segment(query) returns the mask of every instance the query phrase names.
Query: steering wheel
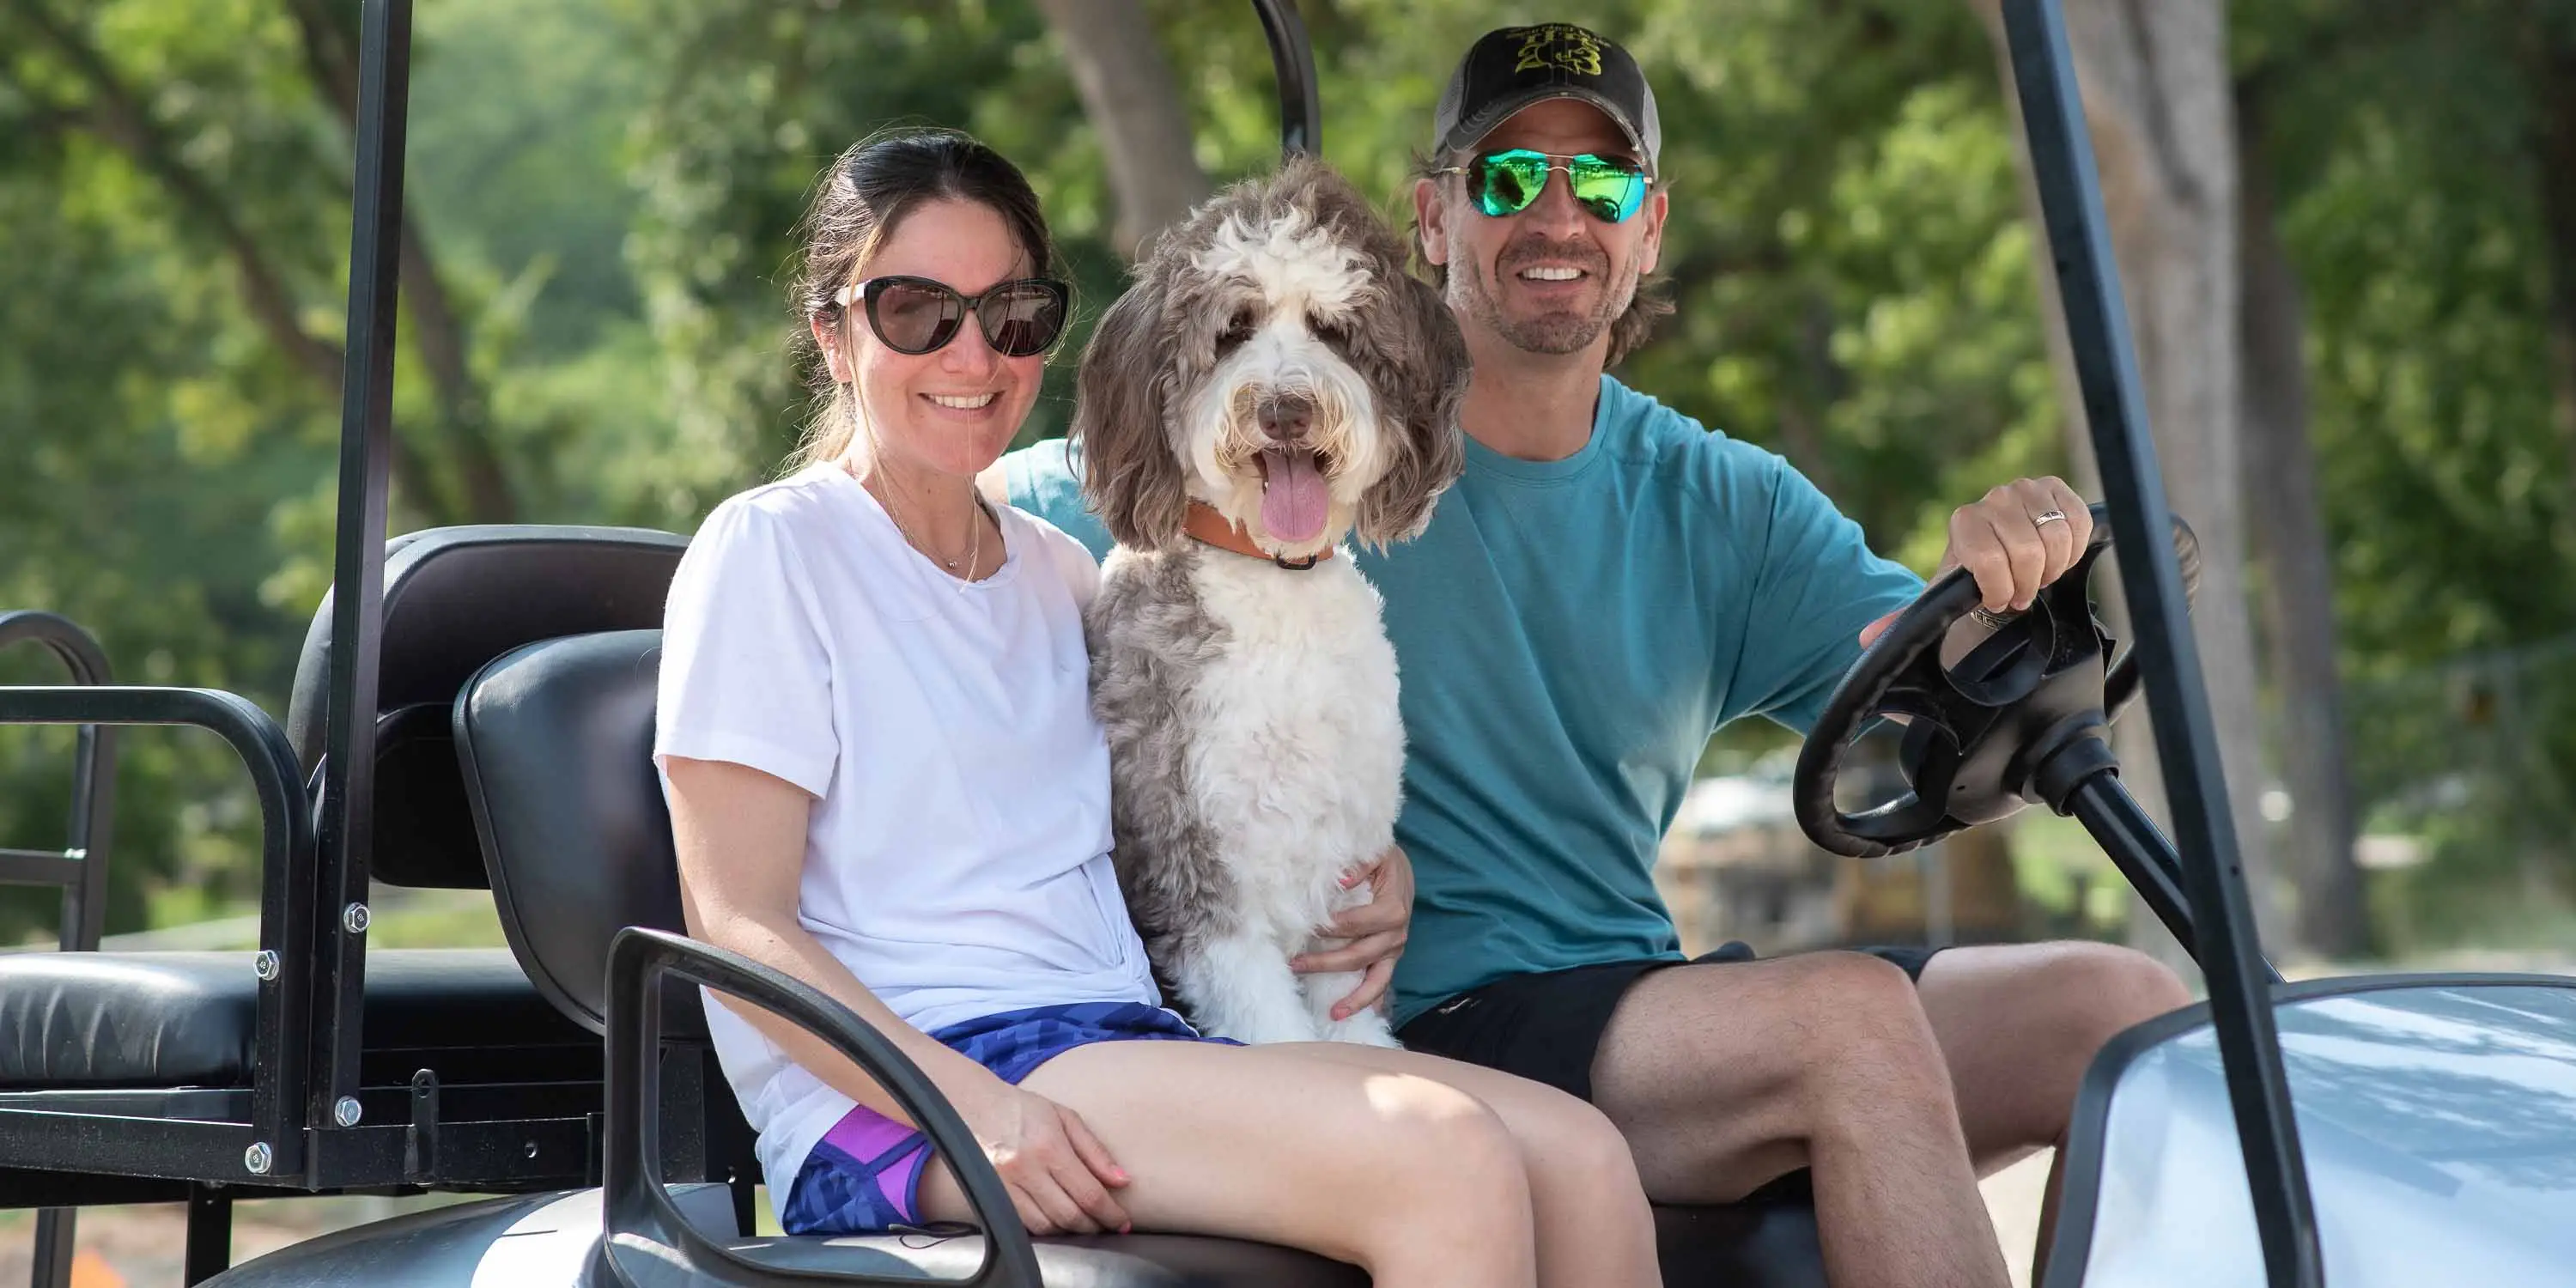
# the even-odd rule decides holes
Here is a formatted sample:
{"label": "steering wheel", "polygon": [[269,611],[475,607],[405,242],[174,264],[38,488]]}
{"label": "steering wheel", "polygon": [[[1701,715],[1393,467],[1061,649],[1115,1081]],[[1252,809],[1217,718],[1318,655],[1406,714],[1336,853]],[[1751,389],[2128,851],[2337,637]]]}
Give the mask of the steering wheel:
{"label": "steering wheel", "polygon": [[[2113,637],[2093,613],[2087,587],[2094,565],[2112,545],[2107,511],[2094,505],[2092,538],[2071,569],[2037,595],[2030,607],[1946,668],[1940,658],[1951,628],[1981,600],[1972,573],[1956,568],[1933,582],[1853,665],[1829,700],[1801,750],[1793,781],[1793,803],[1801,828],[1828,852],[1864,858],[1900,853],[2021,809],[2038,750],[2052,750],[2083,729],[2107,727],[2134,699],[2141,683],[2133,651],[2119,654]],[[1898,760],[1911,790],[1897,799],[1854,814],[1836,806],[1835,791],[1850,746],[1882,716],[1905,719]],[[2199,569],[2196,538],[2177,516],[2173,530],[2187,598],[2196,590]]]}

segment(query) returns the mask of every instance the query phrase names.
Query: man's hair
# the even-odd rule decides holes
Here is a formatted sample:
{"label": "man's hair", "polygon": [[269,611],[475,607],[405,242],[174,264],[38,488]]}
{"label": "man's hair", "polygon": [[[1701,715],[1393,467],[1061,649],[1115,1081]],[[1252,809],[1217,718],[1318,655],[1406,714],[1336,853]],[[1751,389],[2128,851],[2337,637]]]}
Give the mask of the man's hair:
{"label": "man's hair", "polygon": [[[1668,282],[1659,271],[1651,275],[1640,275],[1630,305],[1610,324],[1610,341],[1604,361],[1605,369],[1614,368],[1651,338],[1656,319],[1674,313],[1675,307],[1667,291]],[[1418,210],[1411,216],[1410,246],[1414,264],[1446,297],[1447,267],[1427,260],[1423,252],[1423,229]],[[1412,175],[1418,180],[1445,183],[1456,176],[1440,174],[1441,169],[1458,163],[1455,158],[1416,151],[1413,155]]]}

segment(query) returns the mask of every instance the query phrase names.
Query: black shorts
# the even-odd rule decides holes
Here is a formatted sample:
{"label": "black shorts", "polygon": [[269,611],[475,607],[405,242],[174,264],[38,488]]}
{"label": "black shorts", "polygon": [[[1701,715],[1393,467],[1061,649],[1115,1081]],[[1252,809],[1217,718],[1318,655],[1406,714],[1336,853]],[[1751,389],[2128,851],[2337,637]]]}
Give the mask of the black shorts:
{"label": "black shorts", "polygon": [[[1420,1013],[1396,1034],[1408,1048],[1490,1067],[1552,1085],[1590,1101],[1592,1064],[1603,1033],[1625,991],[1646,973],[1685,962],[1657,957],[1507,977],[1447,999]],[[1857,950],[1893,962],[1919,983],[1922,971],[1937,947],[1869,947]],[[1731,942],[1692,961],[1698,963],[1755,961],[1753,950],[1740,942]]]}

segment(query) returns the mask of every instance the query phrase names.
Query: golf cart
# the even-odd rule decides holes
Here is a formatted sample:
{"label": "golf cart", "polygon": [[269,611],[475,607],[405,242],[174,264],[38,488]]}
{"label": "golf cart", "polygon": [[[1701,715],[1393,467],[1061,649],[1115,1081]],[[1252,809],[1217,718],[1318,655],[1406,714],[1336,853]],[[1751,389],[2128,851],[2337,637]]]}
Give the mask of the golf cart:
{"label": "golf cart", "polygon": [[[685,538],[635,529],[481,525],[384,537],[411,0],[366,0],[334,586],[308,633],[285,723],[230,693],[111,685],[95,643],[59,617],[0,616],[0,644],[36,639],[72,665],[72,686],[0,688],[0,722],[79,726],[73,836],[65,853],[0,852],[0,878],[66,889],[65,952],[0,955],[0,1206],[42,1206],[36,1282],[67,1282],[73,1209],[90,1204],[185,1201],[190,1212],[186,1280],[241,1288],[317,1285],[766,1285],[957,1280],[984,1285],[1362,1285],[1358,1269],[1267,1244],[1176,1236],[1030,1238],[952,1107],[891,1044],[813,988],[682,936],[672,840],[648,756],[662,599]],[[2046,1285],[2412,1283],[2576,1284],[2576,979],[2400,976],[2284,985],[2258,953],[2186,615],[2187,586],[2141,405],[2061,19],[2055,0],[2005,0],[2014,69],[2106,495],[2092,559],[2116,543],[2137,640],[2121,654],[2075,576],[1950,667],[1939,654],[1975,596],[1962,575],[1940,580],[1853,667],[1801,755],[1796,786],[1801,823],[1821,845],[1851,855],[1891,854],[2035,802],[2078,818],[2204,969],[2211,1001],[2128,1031],[2096,1060],[2078,1103]],[[741,998],[805,1025],[877,1077],[932,1135],[977,1212],[972,1228],[850,1239],[754,1237],[751,1137],[711,1060],[696,985]],[[115,726],[193,724],[227,739],[251,777],[263,822],[260,949],[250,955],[95,951]],[[1812,1208],[1795,1177],[1736,1205],[1657,1210],[1666,1283],[1768,1287],[1824,1284]],[[230,1204],[242,1197],[425,1192],[491,1195],[337,1232],[229,1267]],[[369,884],[490,889],[507,950],[369,950]],[[1321,115],[1310,49],[1292,0],[1253,0],[1271,43],[1288,151],[1315,149]],[[2121,788],[2105,729],[2142,692],[2154,719],[2177,832],[2169,842]],[[1850,746],[1883,717],[1899,718],[1910,795],[1871,809],[1844,809],[1835,787]]]}

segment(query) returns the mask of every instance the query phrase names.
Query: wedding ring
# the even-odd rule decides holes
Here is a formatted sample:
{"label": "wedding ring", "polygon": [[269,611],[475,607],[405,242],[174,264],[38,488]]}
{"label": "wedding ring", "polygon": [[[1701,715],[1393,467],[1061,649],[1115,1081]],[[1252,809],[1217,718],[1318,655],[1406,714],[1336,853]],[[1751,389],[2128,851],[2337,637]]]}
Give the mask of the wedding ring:
{"label": "wedding ring", "polygon": [[2033,516],[2034,527],[2043,526],[2052,522],[2064,522],[2067,516],[2062,510],[2052,509]]}

